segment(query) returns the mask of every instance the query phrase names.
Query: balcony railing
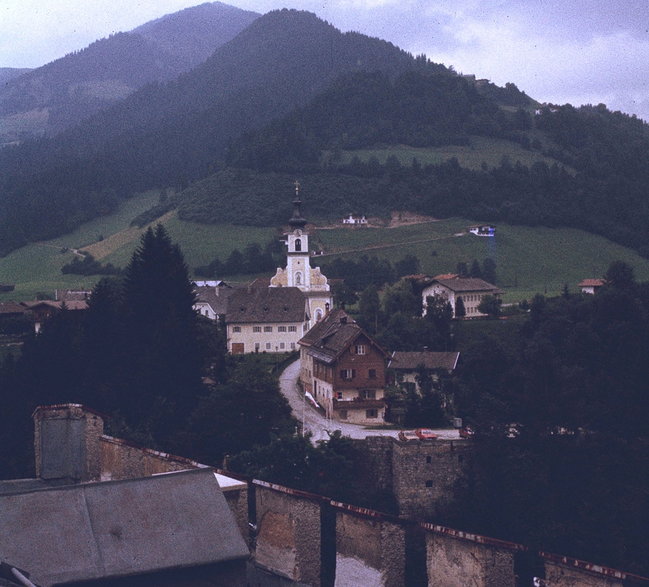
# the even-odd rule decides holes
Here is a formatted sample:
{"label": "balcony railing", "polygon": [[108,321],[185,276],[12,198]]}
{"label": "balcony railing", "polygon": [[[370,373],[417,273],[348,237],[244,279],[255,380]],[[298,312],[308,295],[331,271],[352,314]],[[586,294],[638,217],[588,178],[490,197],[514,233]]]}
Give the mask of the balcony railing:
{"label": "balcony railing", "polygon": [[385,403],[384,399],[371,399],[353,398],[355,399],[345,400],[333,399],[333,409],[371,409],[373,408],[380,409],[385,407]]}

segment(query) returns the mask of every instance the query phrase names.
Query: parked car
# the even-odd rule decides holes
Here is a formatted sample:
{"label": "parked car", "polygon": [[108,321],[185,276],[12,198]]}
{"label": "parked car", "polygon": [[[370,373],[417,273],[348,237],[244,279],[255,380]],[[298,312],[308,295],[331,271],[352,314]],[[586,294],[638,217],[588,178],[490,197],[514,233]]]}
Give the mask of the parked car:
{"label": "parked car", "polygon": [[418,440],[419,438],[415,432],[411,430],[403,430],[399,432],[398,436],[399,440],[403,441],[414,440]]}
{"label": "parked car", "polygon": [[466,426],[459,429],[459,436],[462,438],[472,438],[475,433],[475,432],[471,426]]}
{"label": "parked car", "polygon": [[415,433],[418,438],[423,440],[430,439],[437,439],[437,436],[432,430],[424,428],[420,428],[415,430]]}

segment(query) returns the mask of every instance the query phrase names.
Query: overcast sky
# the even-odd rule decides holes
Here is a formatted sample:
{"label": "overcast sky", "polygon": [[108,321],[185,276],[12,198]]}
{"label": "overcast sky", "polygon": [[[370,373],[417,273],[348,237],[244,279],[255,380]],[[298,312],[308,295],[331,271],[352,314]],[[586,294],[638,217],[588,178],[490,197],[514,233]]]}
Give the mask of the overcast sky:
{"label": "overcast sky", "polygon": [[[309,10],[344,31],[353,30],[385,39],[415,54],[425,53],[432,60],[501,85],[511,81],[538,101],[564,104],[604,103],[611,109],[624,111],[649,121],[649,0],[251,0],[232,0],[226,4],[262,13],[284,7]],[[0,0],[0,67],[37,67],[117,31],[127,31],[155,18],[202,2],[194,0]]]}

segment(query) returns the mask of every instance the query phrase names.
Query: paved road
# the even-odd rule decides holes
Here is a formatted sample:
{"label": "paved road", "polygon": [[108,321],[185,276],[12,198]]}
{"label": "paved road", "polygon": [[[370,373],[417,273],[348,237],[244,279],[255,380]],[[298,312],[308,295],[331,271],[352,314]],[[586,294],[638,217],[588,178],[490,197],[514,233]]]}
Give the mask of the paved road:
{"label": "paved road", "polygon": [[[280,390],[287,399],[291,407],[294,417],[303,425],[304,431],[312,433],[312,440],[314,444],[319,441],[329,439],[330,434],[339,429],[344,436],[348,436],[357,439],[363,439],[369,436],[391,436],[396,438],[399,430],[384,430],[367,428],[361,425],[356,425],[328,419],[324,416],[324,411],[315,407],[300,391],[297,385],[299,373],[299,360],[288,366],[279,377]],[[457,439],[459,435],[456,429],[434,430],[440,438]]]}

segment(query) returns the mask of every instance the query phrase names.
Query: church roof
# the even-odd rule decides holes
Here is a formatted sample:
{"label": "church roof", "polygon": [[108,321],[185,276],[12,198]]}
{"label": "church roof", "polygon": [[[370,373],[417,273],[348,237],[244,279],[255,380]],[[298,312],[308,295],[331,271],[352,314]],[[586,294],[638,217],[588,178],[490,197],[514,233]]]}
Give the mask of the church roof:
{"label": "church roof", "polygon": [[299,195],[299,182],[295,181],[295,197],[293,201],[293,212],[292,216],[289,221],[289,225],[290,225],[292,229],[304,229],[308,221],[302,216],[301,209],[301,204],[302,202]]}
{"label": "church roof", "polygon": [[297,287],[275,287],[271,288],[249,287],[235,290],[229,297],[225,323],[234,324],[249,323],[294,322],[303,322],[308,319],[305,294]]}

